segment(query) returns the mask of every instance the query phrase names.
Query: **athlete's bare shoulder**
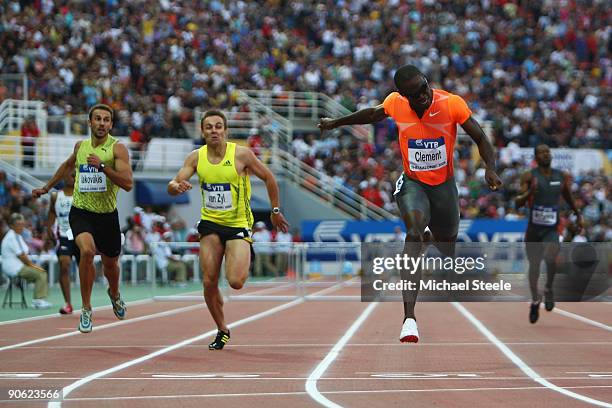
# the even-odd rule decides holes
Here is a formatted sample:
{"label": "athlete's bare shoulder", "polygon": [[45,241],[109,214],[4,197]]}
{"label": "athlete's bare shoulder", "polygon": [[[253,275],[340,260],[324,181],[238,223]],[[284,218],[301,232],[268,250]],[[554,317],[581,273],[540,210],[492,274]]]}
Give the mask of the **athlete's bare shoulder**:
{"label": "athlete's bare shoulder", "polygon": [[235,155],[236,153],[236,158],[242,160],[248,160],[254,155],[253,151],[249,148],[244,146],[238,145],[236,145],[236,150]]}
{"label": "athlete's bare shoulder", "polygon": [[185,160],[185,165],[188,165],[194,168],[197,168],[198,161],[199,155],[199,149],[193,149],[187,156]]}

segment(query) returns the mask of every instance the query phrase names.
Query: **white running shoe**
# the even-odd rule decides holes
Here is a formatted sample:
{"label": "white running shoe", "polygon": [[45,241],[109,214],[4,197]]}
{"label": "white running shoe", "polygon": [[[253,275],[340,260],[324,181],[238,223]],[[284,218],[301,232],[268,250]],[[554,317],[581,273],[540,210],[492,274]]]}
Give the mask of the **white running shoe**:
{"label": "white running shoe", "polygon": [[36,309],[48,309],[52,307],[53,305],[49,302],[44,299],[33,299],[32,302],[33,307]]}
{"label": "white running shoe", "polygon": [[403,324],[400,335],[400,342],[417,343],[419,339],[419,335],[416,321],[412,318],[407,318]]}
{"label": "white running shoe", "polygon": [[92,331],[92,321],[91,317],[92,315],[92,311],[87,309],[82,309],[82,311],[79,322],[78,330],[82,333],[88,333]]}

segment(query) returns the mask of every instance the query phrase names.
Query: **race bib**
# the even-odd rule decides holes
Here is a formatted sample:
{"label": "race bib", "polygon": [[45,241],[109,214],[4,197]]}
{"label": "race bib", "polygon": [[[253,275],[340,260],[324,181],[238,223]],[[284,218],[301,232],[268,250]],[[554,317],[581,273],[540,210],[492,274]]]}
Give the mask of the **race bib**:
{"label": "race bib", "polygon": [[532,208],[532,223],[537,225],[548,226],[555,226],[557,222],[557,212],[556,208],[552,207],[537,206],[537,205]]}
{"label": "race bib", "polygon": [[233,208],[231,186],[229,183],[202,183],[201,187],[204,194],[204,205],[206,209],[219,211],[222,210],[229,210]]}
{"label": "race bib", "polygon": [[86,164],[80,164],[79,167],[79,192],[103,192],[107,191],[106,180],[106,176],[103,172],[99,172],[97,168]]}
{"label": "race bib", "polygon": [[436,170],[445,167],[447,164],[447,156],[445,142],[443,137],[433,139],[409,139],[408,142],[409,167],[411,171],[425,171]]}

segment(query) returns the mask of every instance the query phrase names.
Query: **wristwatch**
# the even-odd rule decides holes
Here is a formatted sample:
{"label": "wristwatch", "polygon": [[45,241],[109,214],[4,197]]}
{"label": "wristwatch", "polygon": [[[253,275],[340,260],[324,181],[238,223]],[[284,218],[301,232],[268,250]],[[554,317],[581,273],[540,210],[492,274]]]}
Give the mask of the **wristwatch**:
{"label": "wristwatch", "polygon": [[99,171],[102,172],[104,171],[105,167],[106,167],[104,163],[100,163],[99,167],[98,168]]}
{"label": "wristwatch", "polygon": [[272,214],[279,214],[280,212],[280,208],[278,207],[273,207],[272,210]]}

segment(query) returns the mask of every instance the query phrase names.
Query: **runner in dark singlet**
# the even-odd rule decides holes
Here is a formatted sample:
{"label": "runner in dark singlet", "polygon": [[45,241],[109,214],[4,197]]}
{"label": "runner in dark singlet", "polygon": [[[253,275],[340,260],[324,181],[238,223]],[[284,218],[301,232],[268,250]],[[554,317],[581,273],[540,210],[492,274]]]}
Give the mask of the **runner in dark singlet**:
{"label": "runner in dark singlet", "polygon": [[[577,216],[580,226],[582,222],[580,213],[576,207],[570,189],[570,179],[568,175],[559,170],[551,168],[552,156],[548,145],[540,144],[535,149],[535,159],[538,167],[524,173],[521,179],[521,189],[515,200],[517,207],[527,205],[530,210],[529,221],[525,236],[526,248],[529,264],[529,279],[532,301],[530,308],[529,319],[531,323],[535,323],[539,317],[539,309],[542,298],[538,290],[538,281],[540,273],[540,263],[544,258],[547,268],[547,279],[544,295],[545,307],[548,312],[554,308],[554,298],[552,288],[556,267],[555,259],[559,250],[559,235],[557,230],[559,219],[559,203],[562,196]],[[540,245],[529,245],[536,242],[542,242],[547,243],[544,248]]]}

